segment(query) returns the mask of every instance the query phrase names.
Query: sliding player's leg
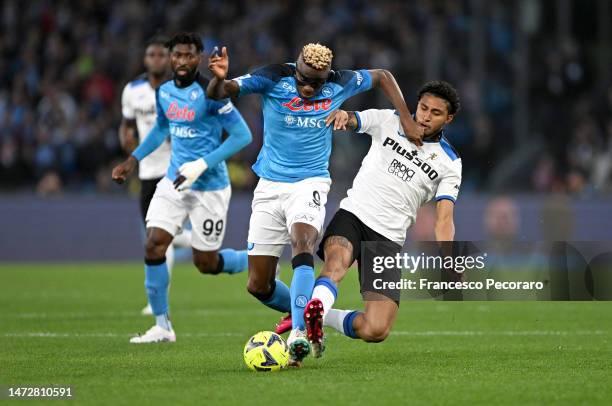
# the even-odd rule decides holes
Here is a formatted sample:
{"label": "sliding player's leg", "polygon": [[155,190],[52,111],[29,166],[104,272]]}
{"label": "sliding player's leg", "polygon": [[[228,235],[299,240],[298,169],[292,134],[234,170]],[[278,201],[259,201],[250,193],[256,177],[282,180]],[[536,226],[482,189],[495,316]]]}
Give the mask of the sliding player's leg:
{"label": "sliding player's leg", "polygon": [[353,310],[345,310],[331,309],[328,313],[325,319],[325,325],[331,327],[350,338],[358,338],[368,342],[382,342],[387,338],[395,321],[399,306],[397,302],[383,295],[373,292],[368,292],[371,300],[365,301],[365,312]]}
{"label": "sliding player's leg", "polygon": [[322,356],[324,349],[324,334],[323,330],[324,318],[332,307],[337,297],[337,286],[347,273],[348,269],[354,261],[352,244],[345,236],[329,235],[322,239],[320,251],[324,249],[324,255],[325,261],[320,274],[315,283],[311,299],[308,303],[304,312],[304,317],[307,329],[307,336],[312,348],[313,355],[316,359]]}

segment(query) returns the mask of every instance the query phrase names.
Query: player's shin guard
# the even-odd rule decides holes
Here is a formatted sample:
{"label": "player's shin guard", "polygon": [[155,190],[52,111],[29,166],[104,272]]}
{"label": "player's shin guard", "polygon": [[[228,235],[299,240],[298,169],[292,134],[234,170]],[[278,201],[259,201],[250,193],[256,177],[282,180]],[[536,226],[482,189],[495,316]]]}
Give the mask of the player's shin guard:
{"label": "player's shin guard", "polygon": [[309,253],[302,253],[295,256],[292,260],[292,264],[294,271],[290,289],[291,301],[292,325],[293,329],[305,330],[305,324],[303,315],[306,304],[310,300],[314,284],[314,262],[313,255]]}
{"label": "player's shin guard", "polygon": [[331,327],[348,337],[355,339],[359,337],[354,330],[353,325],[353,321],[356,316],[362,312],[358,312],[360,311],[346,310],[330,309],[327,314],[324,320],[324,325]]}
{"label": "player's shin guard", "polygon": [[337,289],[336,285],[330,278],[324,277],[320,277],[315,281],[313,293],[312,294],[312,299],[316,298],[320,300],[323,304],[323,314],[325,319],[327,314],[332,307],[337,297]]}
{"label": "player's shin guard", "polygon": [[275,310],[282,312],[290,312],[291,308],[291,300],[289,287],[281,280],[278,279],[273,281],[271,293],[265,297],[258,297],[261,303]]}
{"label": "player's shin guard", "polygon": [[233,274],[242,272],[247,269],[248,265],[248,256],[246,250],[236,250],[228,248],[219,251],[220,272],[225,273]]}

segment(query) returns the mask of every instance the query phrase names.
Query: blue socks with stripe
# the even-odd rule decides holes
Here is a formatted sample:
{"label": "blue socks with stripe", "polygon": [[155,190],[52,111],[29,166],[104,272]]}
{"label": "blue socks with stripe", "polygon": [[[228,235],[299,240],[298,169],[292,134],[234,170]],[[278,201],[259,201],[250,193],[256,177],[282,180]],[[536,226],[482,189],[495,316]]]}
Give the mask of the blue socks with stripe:
{"label": "blue socks with stripe", "polygon": [[234,274],[242,272],[248,268],[248,256],[246,250],[235,250],[230,248],[226,248],[219,251],[220,261],[222,260],[222,267],[220,271],[222,273]]}
{"label": "blue socks with stripe", "polygon": [[156,324],[167,330],[172,329],[169,319],[168,312],[169,308],[168,303],[168,296],[169,274],[165,256],[164,258],[156,260],[149,260],[145,259],[145,287],[149,303],[150,303],[153,313],[156,317]]}
{"label": "blue socks with stripe", "polygon": [[290,289],[291,308],[292,318],[292,329],[298,328],[305,331],[305,322],[303,316],[306,304],[310,300],[314,285],[314,259],[312,254],[308,253],[301,253],[292,258],[292,266],[294,271]]}

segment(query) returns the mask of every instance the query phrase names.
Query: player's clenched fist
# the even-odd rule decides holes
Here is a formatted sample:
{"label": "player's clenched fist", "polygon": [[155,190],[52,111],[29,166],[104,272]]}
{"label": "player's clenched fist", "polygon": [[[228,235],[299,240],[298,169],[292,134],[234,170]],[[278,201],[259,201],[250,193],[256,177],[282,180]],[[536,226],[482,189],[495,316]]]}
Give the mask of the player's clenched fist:
{"label": "player's clenched fist", "polygon": [[116,183],[121,184],[123,183],[135,168],[138,162],[132,155],[129,158],[120,164],[115,167],[112,172],[112,178]]}
{"label": "player's clenched fist", "polygon": [[217,78],[221,80],[226,78],[228,73],[229,60],[226,47],[222,47],[221,53],[216,46],[211,53],[209,57],[209,64],[208,66],[212,74]]}
{"label": "player's clenched fist", "polygon": [[404,133],[408,138],[412,142],[418,146],[423,146],[424,128],[417,123],[413,120],[400,120]]}

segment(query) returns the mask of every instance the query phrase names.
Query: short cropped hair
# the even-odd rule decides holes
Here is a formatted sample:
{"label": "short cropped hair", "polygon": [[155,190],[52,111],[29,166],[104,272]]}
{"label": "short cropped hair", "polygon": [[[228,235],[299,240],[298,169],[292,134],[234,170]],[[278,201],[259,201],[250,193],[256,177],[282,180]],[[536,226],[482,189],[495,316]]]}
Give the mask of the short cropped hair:
{"label": "short cropped hair", "polygon": [[428,93],[443,99],[448,103],[449,114],[455,115],[460,109],[460,101],[459,96],[456,90],[450,83],[443,81],[431,81],[424,84],[422,88],[419,91],[418,96],[418,100],[420,100],[424,94]]}
{"label": "short cropped hair", "polygon": [[197,51],[202,52],[204,48],[203,43],[201,38],[198,34],[192,33],[186,33],[184,32],[176,34],[165,44],[168,49],[171,50],[178,44],[191,44],[195,45]]}

